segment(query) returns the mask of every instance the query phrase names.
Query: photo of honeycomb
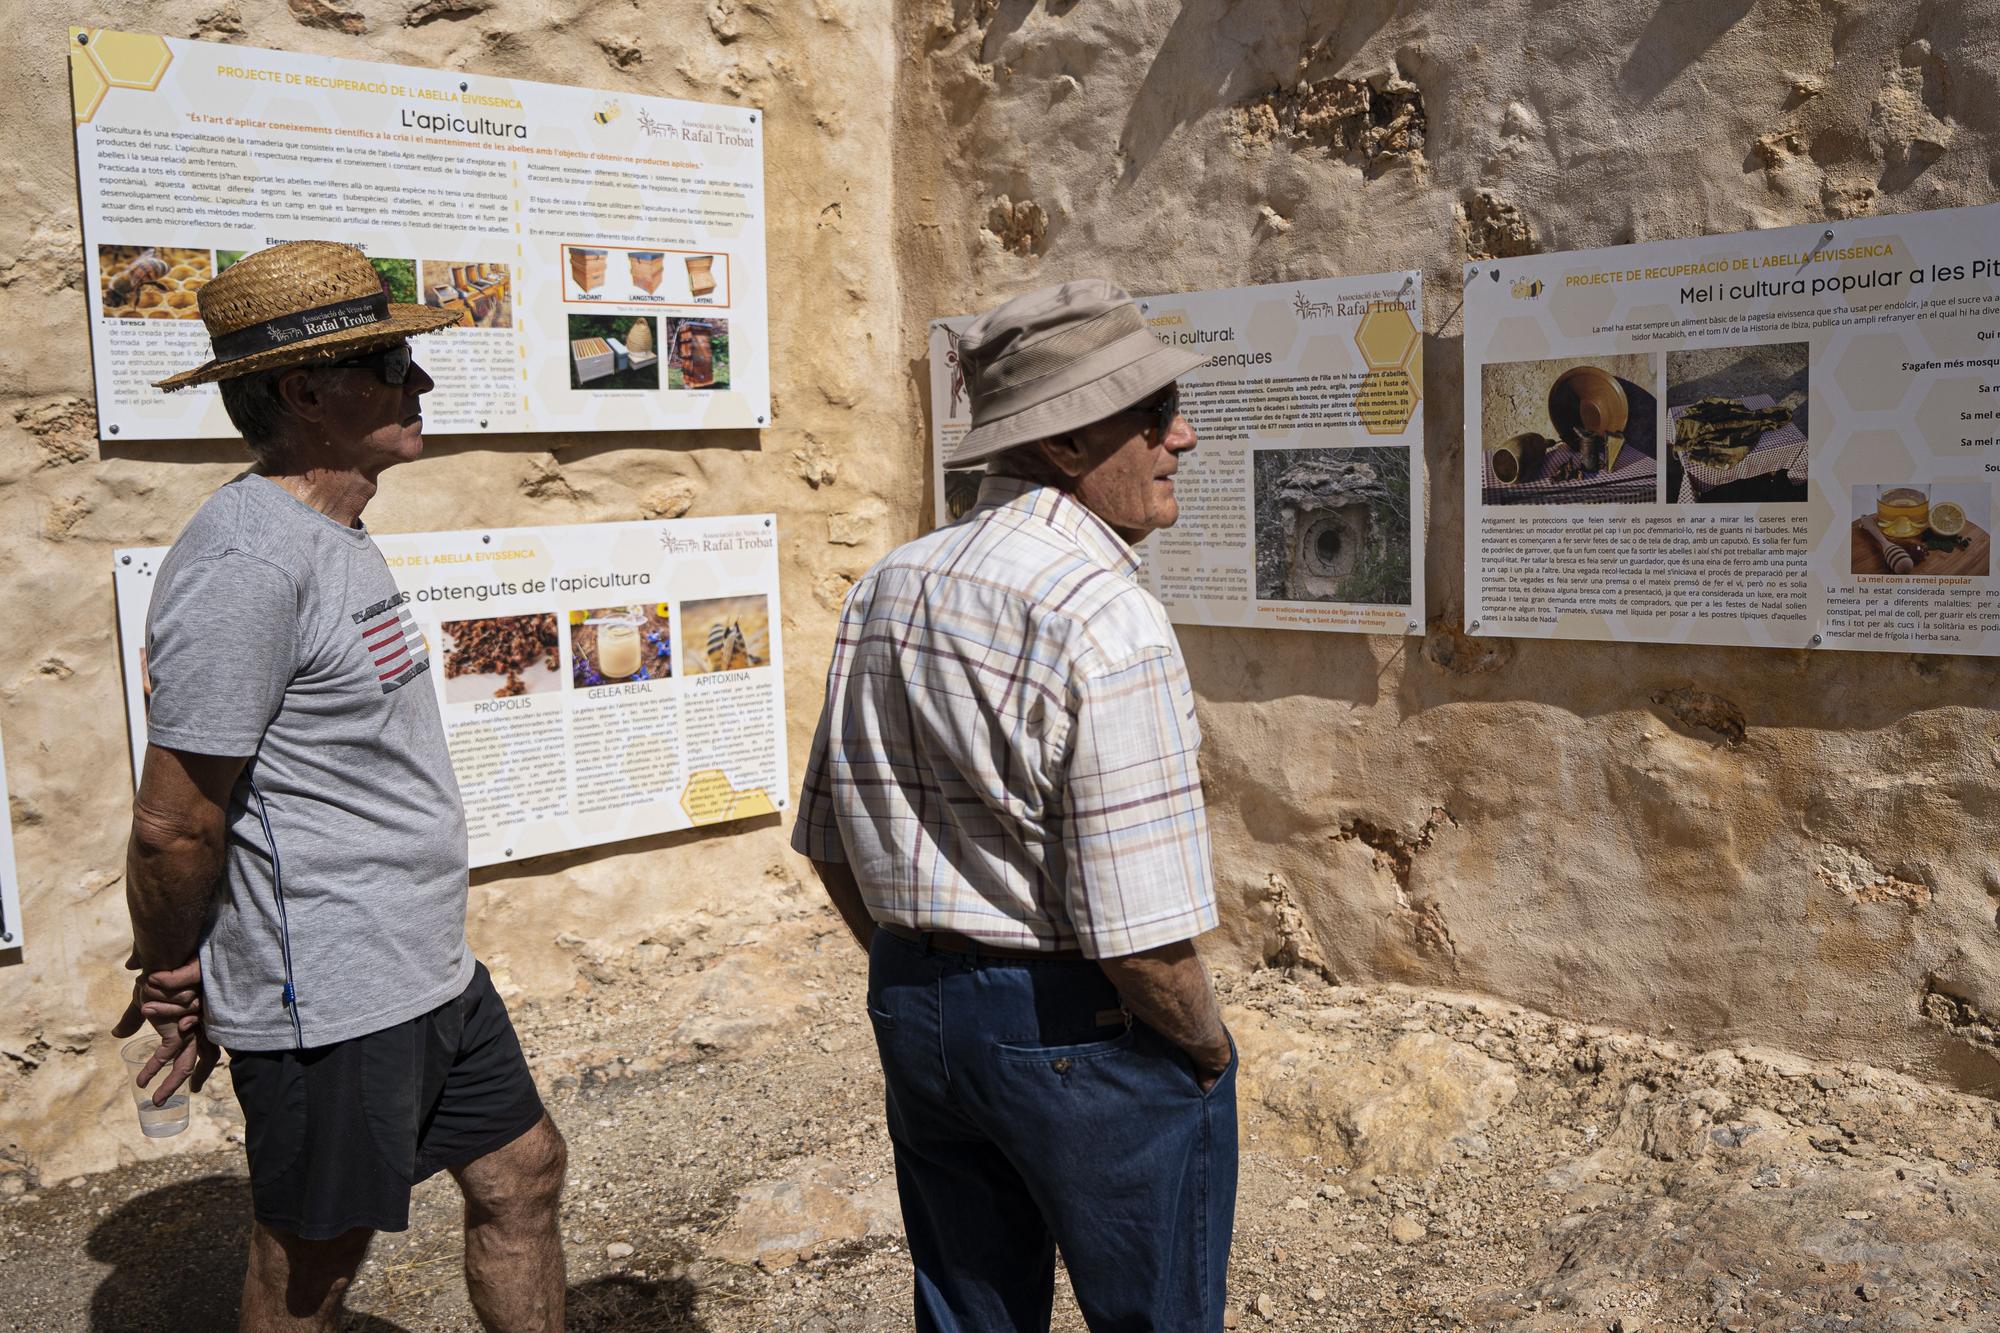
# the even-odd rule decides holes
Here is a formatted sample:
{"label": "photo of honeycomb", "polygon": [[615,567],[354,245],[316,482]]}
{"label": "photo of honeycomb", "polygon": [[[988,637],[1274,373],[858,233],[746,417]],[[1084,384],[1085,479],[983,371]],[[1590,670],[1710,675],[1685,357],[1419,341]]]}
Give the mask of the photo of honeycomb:
{"label": "photo of honeycomb", "polygon": [[101,306],[107,318],[153,318],[198,319],[197,293],[216,273],[212,251],[181,248],[103,245],[98,247]]}

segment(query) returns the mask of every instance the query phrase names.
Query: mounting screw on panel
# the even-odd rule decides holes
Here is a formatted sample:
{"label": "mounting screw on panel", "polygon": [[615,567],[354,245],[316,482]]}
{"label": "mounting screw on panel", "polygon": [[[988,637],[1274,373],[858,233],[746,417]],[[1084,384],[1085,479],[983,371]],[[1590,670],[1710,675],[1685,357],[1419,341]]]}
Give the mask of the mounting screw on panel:
{"label": "mounting screw on panel", "polygon": [[130,566],[132,562],[132,558],[128,555],[121,557],[120,561],[122,565]]}
{"label": "mounting screw on panel", "polygon": [[758,424],[762,425],[766,423],[766,416],[760,415],[757,419]]}
{"label": "mounting screw on panel", "polygon": [[460,91],[463,92],[469,91],[469,83],[462,81],[459,86]]}
{"label": "mounting screw on panel", "polygon": [[1814,647],[1822,646],[1823,641],[1823,635],[1816,633],[1811,636],[1810,645]]}
{"label": "mounting screw on panel", "polygon": [[485,419],[481,419],[478,424],[482,429],[488,427],[488,421]]}
{"label": "mounting screw on panel", "polygon": [[1468,628],[1475,631],[1481,628],[1481,621],[1477,620],[1472,620],[1469,624]]}
{"label": "mounting screw on panel", "polygon": [[111,424],[108,428],[110,434],[117,435],[121,428],[115,424]]}
{"label": "mounting screw on panel", "polygon": [[503,856],[510,857],[514,854],[513,849],[511,847],[503,849]]}
{"label": "mounting screw on panel", "polygon": [[79,32],[77,35],[77,40],[80,45],[87,45],[89,40],[89,34],[86,32]]}
{"label": "mounting screw on panel", "polygon": [[14,939],[14,934],[10,931],[0,931],[0,944],[11,944]]}
{"label": "mounting screw on panel", "polygon": [[483,544],[490,544],[491,539],[490,534],[482,534],[481,540]]}
{"label": "mounting screw on panel", "polygon": [[1419,630],[1419,623],[1414,620],[1408,620],[1407,625],[1408,631],[1413,633]]}

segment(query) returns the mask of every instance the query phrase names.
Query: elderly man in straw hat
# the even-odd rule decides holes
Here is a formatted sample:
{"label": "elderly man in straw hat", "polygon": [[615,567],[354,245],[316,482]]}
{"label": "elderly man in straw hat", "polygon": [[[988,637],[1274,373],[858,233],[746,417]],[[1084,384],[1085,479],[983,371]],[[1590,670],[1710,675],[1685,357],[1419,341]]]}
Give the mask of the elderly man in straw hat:
{"label": "elderly man in straw hat", "polygon": [[197,1089],[225,1047],[244,1116],[255,1222],[242,1303],[243,1329],[329,1329],[375,1230],[406,1230],[412,1185],[444,1169],[466,1197],[465,1273],[475,1309],[488,1329],[559,1330],[566,1287],[556,1214],[567,1150],[541,1103],[501,998],[466,944],[467,832],[421,634],[360,518],[386,468],[418,458],[423,446],[420,398],[434,383],[414,361],[407,339],[450,323],[453,314],[393,303],[366,257],[348,245],[294,241],[245,257],[204,287],[198,299],[215,357],[159,387],[214,383],[256,466],[216,491],[192,517],[159,568],[148,621],[149,739],[132,825],[127,888],[139,975],[120,1035],[151,1021],[163,1040],[141,1080],[161,1102],[186,1079]]}
{"label": "elderly man in straw hat", "polygon": [[1123,291],[1091,279],[1023,295],[976,320],[958,344],[974,421],[946,462],[987,464],[977,503],[963,519],[891,552],[857,583],[845,605],[793,836],[870,960],[867,1002],[885,1075],[887,1115],[916,1281],[917,1327],[928,1331],[1047,1329],[1059,1246],[1081,1309],[1093,1329],[1221,1329],[1237,1172],[1232,1046],[1192,938],[1217,924],[1192,693],[1174,633],[1161,606],[1137,584],[1133,544],[1178,518],[1173,475],[1196,435],[1179,411],[1176,378],[1206,359],[1159,343]]}

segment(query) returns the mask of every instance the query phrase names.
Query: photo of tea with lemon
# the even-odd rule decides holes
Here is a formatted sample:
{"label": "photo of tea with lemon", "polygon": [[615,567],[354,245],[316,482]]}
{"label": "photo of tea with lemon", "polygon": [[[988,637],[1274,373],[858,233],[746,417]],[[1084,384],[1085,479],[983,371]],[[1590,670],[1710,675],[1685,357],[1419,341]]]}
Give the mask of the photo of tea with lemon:
{"label": "photo of tea with lemon", "polygon": [[1851,572],[1857,575],[1905,575],[1981,577],[1990,571],[1990,489],[1977,483],[1894,482],[1853,487],[1852,555]]}

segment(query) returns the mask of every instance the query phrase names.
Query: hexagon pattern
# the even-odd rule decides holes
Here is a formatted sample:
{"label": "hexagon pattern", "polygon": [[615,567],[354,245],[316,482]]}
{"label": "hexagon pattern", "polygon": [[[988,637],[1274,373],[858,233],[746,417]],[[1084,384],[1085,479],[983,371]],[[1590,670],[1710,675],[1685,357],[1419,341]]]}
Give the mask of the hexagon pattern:
{"label": "hexagon pattern", "polygon": [[94,115],[110,87],[149,92],[158,87],[173,59],[165,40],[156,35],[104,30],[72,29],[70,59],[72,76],[73,110],[77,123],[87,123]]}
{"label": "hexagon pattern", "polygon": [[1403,367],[1419,340],[1419,333],[1404,306],[1399,303],[1371,303],[1371,308],[1362,318],[1356,330],[1355,340],[1370,370],[1398,369]]}

